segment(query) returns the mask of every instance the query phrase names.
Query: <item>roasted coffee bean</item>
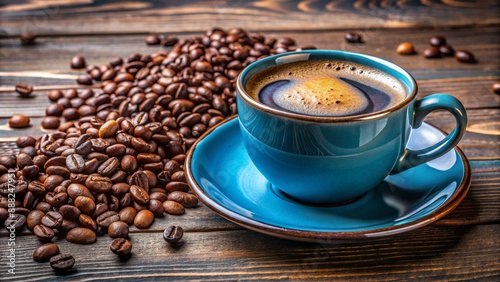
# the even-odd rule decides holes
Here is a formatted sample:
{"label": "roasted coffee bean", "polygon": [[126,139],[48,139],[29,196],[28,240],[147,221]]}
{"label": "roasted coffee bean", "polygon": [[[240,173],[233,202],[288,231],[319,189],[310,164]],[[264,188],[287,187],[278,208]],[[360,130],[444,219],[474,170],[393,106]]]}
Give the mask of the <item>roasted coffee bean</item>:
{"label": "roasted coffee bean", "polygon": [[171,181],[165,187],[167,191],[171,193],[172,192],[177,191],[188,192],[189,190],[189,186],[187,183],[183,182],[175,181]]}
{"label": "roasted coffee bean", "polygon": [[[94,150],[94,151],[101,152],[105,152],[105,151],[111,144],[107,141],[105,139],[99,138],[95,138],[97,139],[91,139],[90,141]],[[106,160],[108,157],[109,156],[106,156]]]}
{"label": "roasted coffee bean", "polygon": [[60,251],[59,248],[56,244],[52,243],[45,243],[45,244],[38,246],[33,253],[33,258],[36,262],[40,262],[40,263],[44,262],[48,262],[52,257],[58,255]]}
{"label": "roasted coffee bean", "polygon": [[81,227],[87,228],[93,230],[93,231],[97,231],[97,224],[95,221],[91,216],[83,214],[80,214],[78,218],[78,222],[80,223]]}
{"label": "roasted coffee bean", "polygon": [[93,218],[96,218],[105,212],[109,210],[108,207],[109,206],[105,203],[100,203],[96,204],[96,207],[93,214],[92,215]]}
{"label": "roasted coffee bean", "polygon": [[31,157],[27,154],[23,153],[20,153],[16,158],[17,167],[20,169],[24,168],[26,166],[33,165],[33,161]]}
{"label": "roasted coffee bean", "polygon": [[108,192],[111,188],[112,184],[111,180],[107,177],[102,176],[99,174],[92,174],[86,179],[85,184],[87,188],[96,193],[104,193]]}
{"label": "roasted coffee bean", "polygon": [[36,196],[42,196],[46,194],[47,192],[43,183],[40,182],[35,180],[35,181],[30,182],[30,183],[28,186],[28,190]]}
{"label": "roasted coffee bean", "polygon": [[76,80],[77,83],[81,85],[92,85],[93,81],[92,83],[92,78],[90,76],[86,75],[79,75]]}
{"label": "roasted coffee bean", "polygon": [[111,223],[108,228],[108,233],[109,237],[114,238],[125,238],[127,237],[129,232],[129,228],[127,223],[123,221],[116,221],[112,223]]}
{"label": "roasted coffee bean", "polygon": [[72,58],[70,62],[70,67],[73,69],[78,69],[85,68],[86,66],[86,61],[84,57],[80,56],[76,56]]}
{"label": "roasted coffee bean", "polygon": [[[94,197],[93,195],[88,188],[84,185],[76,183],[73,183],[68,186],[67,191],[68,195],[74,200],[79,196],[84,196],[94,199]],[[89,186],[91,185],[87,184],[85,185]]]}
{"label": "roasted coffee bean", "polygon": [[41,211],[45,213],[49,212],[52,208],[49,203],[43,202],[41,202],[37,204],[36,209]]}
{"label": "roasted coffee bean", "polygon": [[97,217],[96,221],[99,226],[103,228],[108,228],[110,224],[116,221],[118,221],[120,220],[120,216],[114,211],[108,211],[98,216],[100,217]]}
{"label": "roasted coffee bean", "polygon": [[148,35],[145,40],[146,44],[149,45],[159,45],[161,43],[161,39],[158,35],[154,34],[150,35]]}
{"label": "roasted coffee bean", "polygon": [[177,244],[182,238],[184,233],[182,227],[178,226],[168,226],[164,231],[163,236],[164,240],[170,244]]}
{"label": "roasted coffee bean", "polygon": [[84,171],[85,169],[85,161],[83,157],[77,154],[70,154],[66,159],[66,165],[68,169],[71,173],[80,173]]}
{"label": "roasted coffee bean", "polygon": [[45,201],[54,207],[59,207],[67,203],[69,198],[68,194],[65,192],[55,193],[57,192],[50,192],[45,195]]}
{"label": "roasted coffee bean", "polygon": [[97,238],[95,232],[90,229],[81,227],[77,227],[72,229],[66,234],[66,240],[69,242],[79,244],[90,244],[95,242]]}
{"label": "roasted coffee bean", "polygon": [[41,224],[41,219],[45,216],[45,212],[38,210],[33,210],[27,215],[26,220],[26,224],[28,228],[28,229],[33,230],[35,226]]}
{"label": "roasted coffee bean", "polygon": [[18,137],[16,141],[17,146],[24,148],[25,147],[30,147],[28,146],[34,147],[36,143],[36,138],[29,136],[20,136],[22,137]]}
{"label": "roasted coffee bean", "polygon": [[153,213],[155,217],[162,217],[164,212],[164,209],[162,205],[162,202],[157,200],[150,200],[148,205],[147,206],[148,210],[149,210]]}
{"label": "roasted coffee bean", "polygon": [[195,207],[198,203],[198,201],[197,197],[191,194],[185,192],[179,191],[174,191],[168,195],[168,200],[176,201],[185,207]]}
{"label": "roasted coffee bean", "polygon": [[135,208],[131,207],[124,207],[119,213],[120,220],[128,224],[128,225],[132,224],[138,212]]}
{"label": "roasted coffee bean", "polygon": [[7,168],[14,168],[16,165],[16,159],[14,156],[8,155],[0,155],[0,165],[2,165]]}
{"label": "roasted coffee bean", "polygon": [[96,172],[99,166],[99,161],[96,159],[90,159],[85,162],[85,168],[83,172],[83,174],[92,174]]}
{"label": "roasted coffee bean", "polygon": [[111,157],[120,157],[126,154],[126,146],[122,144],[113,144],[115,145],[110,145],[110,146],[106,148],[106,154],[110,156]]}
{"label": "roasted coffee bean", "polygon": [[114,137],[119,128],[119,126],[115,120],[110,120],[103,124],[99,130],[99,137],[102,138]]}
{"label": "roasted coffee bean", "polygon": [[33,91],[33,87],[29,85],[25,84],[18,84],[15,86],[15,90],[19,95],[19,96],[23,98],[27,98],[31,97],[31,95]]}
{"label": "roasted coffee bean", "polygon": [[136,171],[130,178],[128,184],[132,186],[132,185],[136,185],[140,187],[146,191],[147,193],[149,190],[149,180],[147,174],[142,171]]}
{"label": "roasted coffee bean", "polygon": [[398,45],[397,50],[396,50],[398,54],[405,55],[411,55],[416,53],[415,50],[414,45],[409,42],[403,42]]}
{"label": "roasted coffee bean", "polygon": [[453,57],[455,55],[455,51],[453,47],[449,45],[443,45],[438,47],[442,55],[444,56],[448,56]]}
{"label": "roasted coffee bean", "polygon": [[457,61],[464,63],[475,63],[477,62],[473,54],[470,52],[466,50],[457,50],[455,54],[455,57]]}
{"label": "roasted coffee bean", "polygon": [[442,56],[442,55],[438,47],[431,47],[424,50],[424,54],[425,58],[431,59],[436,58],[441,58]]}
{"label": "roasted coffee bean", "polygon": [[112,241],[112,242],[110,246],[110,250],[115,254],[121,257],[125,257],[129,255],[130,255],[132,248],[132,243],[128,240],[124,238],[117,238]]}
{"label": "roasted coffee bean", "polygon": [[164,201],[162,205],[165,212],[169,214],[177,215],[181,215],[185,213],[185,209],[184,206],[177,202],[175,201],[168,200]]}
{"label": "roasted coffee bean", "polygon": [[173,46],[178,43],[178,38],[174,36],[168,36],[164,38],[163,38],[161,42],[162,45],[168,47]]}
{"label": "roasted coffee bean", "polygon": [[38,225],[37,225],[33,228],[33,232],[38,239],[43,242],[50,242],[55,235],[55,233],[53,229],[45,226],[41,224]]}
{"label": "roasted coffee bean", "polygon": [[120,161],[115,157],[112,157],[102,163],[97,169],[98,173],[104,177],[110,176],[117,170],[120,165]]}
{"label": "roasted coffee bean", "polygon": [[41,222],[44,226],[55,229],[56,228],[58,228],[61,224],[63,219],[62,215],[58,212],[54,211],[50,211],[45,214],[46,215],[42,218]]}
{"label": "roasted coffee bean", "polygon": [[59,254],[50,258],[50,264],[53,269],[57,272],[65,272],[69,270],[73,267],[75,263],[75,259],[71,255],[63,254]]}
{"label": "roasted coffee bean", "polygon": [[77,140],[74,145],[75,153],[82,155],[86,155],[90,153],[92,150],[92,144],[90,140],[92,138],[90,135],[86,134],[82,134]]}
{"label": "roasted coffee bean", "polygon": [[75,222],[70,220],[64,219],[61,225],[57,230],[61,233],[66,233],[75,228],[78,227],[78,223]]}
{"label": "roasted coffee bean", "polygon": [[94,211],[96,206],[94,200],[86,196],[79,196],[75,199],[74,200],[74,205],[83,213],[88,214],[92,214]]}
{"label": "roasted coffee bean", "polygon": [[59,208],[59,212],[63,217],[63,219],[73,220],[77,220],[81,213],[81,212],[77,207],[72,205],[67,204],[65,205],[64,205]]}
{"label": "roasted coffee bean", "polygon": [[446,38],[440,35],[435,35],[437,36],[434,36],[429,39],[429,43],[431,46],[438,47],[446,44]]}
{"label": "roasted coffee bean", "polygon": [[48,129],[52,130],[53,129],[57,129],[60,125],[60,121],[59,117],[55,116],[47,116],[42,118],[41,125],[44,129]]}
{"label": "roasted coffee bean", "polygon": [[492,89],[495,94],[500,94],[500,82],[497,82],[492,85]]}
{"label": "roasted coffee bean", "polygon": [[138,164],[137,160],[134,156],[128,155],[124,155],[121,161],[121,166],[122,170],[126,172],[131,173],[137,170],[138,166]]}
{"label": "roasted coffee bean", "polygon": [[8,123],[11,128],[24,128],[29,126],[30,124],[30,118],[24,115],[20,114],[15,114],[10,118]]}
{"label": "roasted coffee bean", "polygon": [[[361,35],[357,33],[353,32],[349,32],[344,35],[344,38],[347,42],[352,43],[363,43],[363,39]],[[289,44],[288,46],[290,46]]]}
{"label": "roasted coffee bean", "polygon": [[130,188],[130,192],[132,197],[135,202],[141,205],[145,205],[148,204],[150,199],[147,191],[141,187],[136,185],[131,185]]}
{"label": "roasted coffee bean", "polygon": [[154,214],[150,211],[146,209],[138,212],[134,219],[134,224],[137,228],[142,229],[148,228],[153,222],[155,217],[154,218]]}
{"label": "roasted coffee bean", "polygon": [[4,221],[4,225],[7,230],[11,232],[13,231],[16,232],[21,232],[26,224],[26,216],[22,214],[14,213],[15,214],[10,214],[10,216]]}

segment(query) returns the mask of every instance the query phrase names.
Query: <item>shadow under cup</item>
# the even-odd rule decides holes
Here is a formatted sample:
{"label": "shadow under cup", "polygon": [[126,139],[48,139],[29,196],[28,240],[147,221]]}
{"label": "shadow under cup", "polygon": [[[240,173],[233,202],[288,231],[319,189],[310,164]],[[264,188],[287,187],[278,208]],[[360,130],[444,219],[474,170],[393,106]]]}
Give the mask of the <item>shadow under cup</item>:
{"label": "shadow under cup", "polygon": [[[373,188],[391,173],[405,151],[412,127],[417,88],[415,81],[405,70],[387,61],[366,55],[332,50],[308,50],[277,55],[265,58],[254,63],[243,70],[237,80],[237,100],[240,128],[248,154],[259,171],[277,188],[289,196],[300,201],[313,204],[332,204],[345,202],[360,196]],[[250,97],[245,89],[248,79],[257,72],[275,65],[288,62],[318,59],[329,59],[357,63],[384,72],[400,81],[404,86],[406,93],[405,99],[397,105],[378,112],[353,116],[336,117],[312,116],[283,111],[265,105]]]}

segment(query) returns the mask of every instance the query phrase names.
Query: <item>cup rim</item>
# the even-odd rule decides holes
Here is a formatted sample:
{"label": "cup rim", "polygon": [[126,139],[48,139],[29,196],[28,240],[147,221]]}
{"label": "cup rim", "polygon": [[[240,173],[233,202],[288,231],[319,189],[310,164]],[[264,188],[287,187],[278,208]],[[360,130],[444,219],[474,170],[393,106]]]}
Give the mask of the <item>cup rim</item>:
{"label": "cup rim", "polygon": [[[416,81],[411,74],[401,67],[387,60],[377,57],[365,54],[339,50],[320,49],[316,50],[305,50],[282,53],[274,55],[255,61],[243,69],[238,76],[236,80],[236,88],[237,96],[241,97],[247,104],[263,112],[277,116],[287,118],[298,120],[327,123],[332,122],[342,122],[363,121],[380,119],[385,117],[408,106],[416,97],[418,88]],[[361,60],[368,60],[386,68],[394,71],[406,78],[407,82],[401,81],[401,78],[394,77],[404,85],[408,85],[410,92],[403,101],[393,106],[383,110],[359,115],[341,116],[316,116],[304,114],[289,112],[277,109],[266,105],[255,100],[248,95],[243,84],[243,79],[247,76],[251,69],[264,65],[270,61],[274,61],[278,58],[291,55],[299,55],[302,54],[314,54],[318,55],[325,54],[329,55],[333,54],[338,57],[344,57],[346,61],[351,61],[362,64]]]}

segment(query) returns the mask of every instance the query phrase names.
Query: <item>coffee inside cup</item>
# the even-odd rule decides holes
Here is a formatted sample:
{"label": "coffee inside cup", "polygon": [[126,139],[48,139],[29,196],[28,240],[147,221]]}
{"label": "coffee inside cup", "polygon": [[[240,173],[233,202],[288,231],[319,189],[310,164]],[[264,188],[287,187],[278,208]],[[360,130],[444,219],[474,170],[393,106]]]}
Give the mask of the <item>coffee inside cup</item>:
{"label": "coffee inside cup", "polygon": [[326,60],[309,60],[276,65],[253,74],[249,79],[245,87],[247,92],[253,99],[273,108],[288,112],[314,116],[348,116],[366,114],[380,111],[394,106],[404,100],[406,93],[403,84],[393,77],[381,71],[362,65],[350,62],[324,59]]}

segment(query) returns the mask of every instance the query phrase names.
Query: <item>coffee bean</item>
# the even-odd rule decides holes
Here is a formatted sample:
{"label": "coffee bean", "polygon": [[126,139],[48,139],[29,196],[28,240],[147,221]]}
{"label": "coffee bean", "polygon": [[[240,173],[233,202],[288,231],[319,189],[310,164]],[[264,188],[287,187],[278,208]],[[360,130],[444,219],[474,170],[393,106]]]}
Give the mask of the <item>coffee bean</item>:
{"label": "coffee bean", "polygon": [[440,35],[438,35],[431,37],[429,40],[429,44],[434,47],[438,47],[446,44],[446,38]]}
{"label": "coffee bean", "polygon": [[[75,183],[73,183],[68,186],[67,191],[68,195],[74,200],[79,196],[84,196],[94,199],[94,197],[87,187],[81,184]],[[87,184],[85,185],[92,187],[91,185]]]}
{"label": "coffee bean", "polygon": [[455,55],[455,51],[453,47],[449,45],[443,45],[438,47],[442,55],[445,56],[451,56],[451,57]]}
{"label": "coffee bean", "polygon": [[54,192],[50,192],[45,195],[45,201],[54,207],[59,207],[67,203],[69,198],[68,194],[65,192],[60,192],[58,193]]}
{"label": "coffee bean", "polygon": [[344,38],[347,42],[352,43],[363,43],[363,39],[361,35],[357,33],[351,32],[344,34]]}
{"label": "coffee bean", "polygon": [[86,75],[79,75],[76,80],[77,83],[81,85],[91,85],[93,84],[92,79],[90,76]]}
{"label": "coffee bean", "polygon": [[116,221],[119,221],[120,219],[119,214],[114,211],[108,211],[98,216],[100,217],[97,217],[96,221],[99,226],[104,228],[108,228],[110,224]]}
{"label": "coffee bean", "polygon": [[46,243],[44,244],[39,246],[34,250],[33,254],[33,258],[36,262],[40,262],[40,263],[44,262],[48,262],[53,256],[58,255],[60,251],[58,246],[56,244],[52,243]]}
{"label": "coffee bean", "polygon": [[119,126],[115,120],[110,120],[103,124],[99,130],[99,137],[102,138],[114,137],[119,128]]}
{"label": "coffee bean", "polygon": [[87,228],[93,230],[93,231],[97,231],[98,227],[96,222],[95,221],[91,216],[83,214],[80,214],[78,218],[78,222],[79,222],[81,227]]}
{"label": "coffee bean", "polygon": [[45,226],[51,228],[58,228],[61,224],[63,219],[62,215],[58,212],[54,211],[50,211],[45,214],[46,215],[42,218],[41,223]]}
{"label": "coffee bean", "polygon": [[69,242],[79,244],[90,244],[95,242],[97,238],[95,232],[90,229],[81,227],[77,227],[72,229],[66,234],[66,240]]}
{"label": "coffee bean", "polygon": [[415,50],[414,45],[409,42],[403,42],[398,45],[397,50],[396,50],[398,54],[405,55],[411,55],[416,53]]}
{"label": "coffee bean", "polygon": [[86,155],[90,153],[92,149],[92,144],[90,140],[91,138],[91,136],[87,134],[82,134],[77,140],[74,145],[75,153],[82,155]]}
{"label": "coffee bean", "polygon": [[55,235],[55,234],[52,228],[47,227],[41,224],[38,225],[37,225],[33,228],[33,232],[38,239],[43,242],[50,242]]}
{"label": "coffee bean", "polygon": [[78,223],[77,222],[65,219],[63,219],[63,221],[61,225],[57,230],[61,233],[66,233],[75,228],[78,227]]}
{"label": "coffee bean", "polygon": [[63,254],[59,254],[50,258],[50,264],[53,269],[57,272],[65,272],[72,268],[73,267],[75,263],[75,259],[71,255]]}
{"label": "coffee bean", "polygon": [[442,55],[438,47],[431,47],[424,50],[424,54],[425,58],[430,59],[437,58],[441,58],[442,56]]}
{"label": "coffee bean", "polygon": [[149,195],[147,191],[141,187],[136,185],[131,185],[130,188],[130,192],[132,197],[134,201],[141,205],[145,205],[149,203],[150,200]]}
{"label": "coffee bean", "polygon": [[154,34],[150,35],[148,35],[145,40],[146,44],[149,45],[159,45],[161,43],[161,39],[158,35]]}
{"label": "coffee bean", "polygon": [[24,115],[20,114],[14,114],[9,120],[9,126],[12,128],[24,128],[29,126],[30,124],[30,118]]}
{"label": "coffee bean", "polygon": [[163,236],[164,240],[170,244],[177,244],[182,238],[184,233],[182,227],[178,226],[168,226],[164,231]]}
{"label": "coffee bean", "polygon": [[164,212],[164,209],[162,205],[162,202],[157,200],[150,200],[148,205],[147,206],[148,210],[149,210],[153,213],[155,217],[162,217]]}
{"label": "coffee bean", "polygon": [[29,85],[20,83],[22,84],[18,84],[15,86],[15,90],[19,95],[19,96],[23,98],[30,98],[33,91],[33,87]]}
{"label": "coffee bean", "polygon": [[28,215],[26,218],[26,224],[28,228],[28,229],[33,230],[35,226],[41,224],[41,219],[45,216],[45,212],[38,210],[32,210]]}
{"label": "coffee bean", "polygon": [[147,192],[149,191],[149,182],[150,182],[146,173],[142,171],[137,171],[130,177],[128,185],[134,185],[138,186],[143,189]]}
{"label": "coffee bean", "polygon": [[492,89],[495,94],[500,94],[500,82],[496,82],[492,85]]}
{"label": "coffee bean", "polygon": [[26,216],[21,214],[15,213],[14,214],[10,214],[10,216],[4,221],[4,225],[6,229],[10,231],[12,230],[16,232],[21,232],[26,224]]}
{"label": "coffee bean", "polygon": [[18,146],[22,148],[27,147],[34,147],[36,143],[36,138],[29,136],[21,136],[17,138],[16,142],[17,146]]}
{"label": "coffee bean", "polygon": [[466,50],[457,50],[455,54],[455,57],[457,61],[464,63],[475,63],[477,62],[473,54],[470,52]]}
{"label": "coffee bean", "polygon": [[[111,188],[112,184],[111,180],[107,177],[102,176],[99,174],[92,174],[86,179],[85,183],[86,187],[87,187],[92,191],[96,193],[104,193],[108,192]],[[103,171],[106,171],[108,173],[110,172],[106,170],[103,167]]]}
{"label": "coffee bean", "polygon": [[136,171],[138,167],[138,163],[136,158],[134,156],[128,155],[124,155],[121,161],[121,168],[126,172],[130,173]]}
{"label": "coffee bean", "polygon": [[111,175],[117,170],[120,165],[120,161],[115,157],[112,157],[102,163],[97,169],[98,173],[104,177],[110,176]]}
{"label": "coffee bean", "polygon": [[125,238],[127,237],[129,232],[129,228],[127,223],[123,221],[116,221],[112,223],[111,223],[108,228],[108,235],[112,238]]}
{"label": "coffee bean", "polygon": [[126,207],[120,211],[119,214],[120,220],[128,224],[129,225],[133,223],[134,219],[138,212],[135,208],[131,207]]}
{"label": "coffee bean", "polygon": [[195,207],[198,203],[198,199],[193,195],[185,192],[179,191],[174,191],[168,195],[168,200],[171,200],[179,203],[185,207]]}
{"label": "coffee bean", "polygon": [[53,129],[57,129],[60,125],[60,121],[59,117],[55,116],[47,116],[42,118],[41,125],[44,129],[49,129],[49,130]]}
{"label": "coffee bean", "polygon": [[94,200],[86,196],[79,196],[74,199],[74,205],[83,213],[88,214],[92,214],[94,211],[96,206]]}
{"label": "coffee bean", "polygon": [[75,173],[80,173],[84,171],[85,169],[85,161],[83,157],[77,154],[70,154],[66,159],[66,165],[70,172]]}
{"label": "coffee bean", "polygon": [[80,56],[76,56],[72,58],[70,62],[70,67],[73,69],[78,69],[85,68],[86,66],[86,61],[84,57]]}
{"label": "coffee bean", "polygon": [[184,206],[179,203],[175,201],[169,200],[165,200],[162,205],[166,213],[176,215],[180,215],[185,214],[185,210]]}
{"label": "coffee bean", "polygon": [[129,255],[130,255],[132,248],[132,244],[129,240],[122,238],[117,238],[112,241],[112,242],[110,246],[110,250],[115,254],[121,257],[125,257]]}
{"label": "coffee bean", "polygon": [[134,224],[137,228],[142,229],[148,228],[153,222],[155,217],[154,218],[154,214],[151,211],[147,210],[142,210],[140,211],[139,211],[134,219]]}
{"label": "coffee bean", "polygon": [[59,212],[63,217],[63,219],[73,220],[77,220],[81,213],[81,211],[76,207],[72,205],[67,205],[69,204],[65,205],[64,205],[59,208]]}

